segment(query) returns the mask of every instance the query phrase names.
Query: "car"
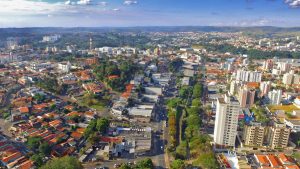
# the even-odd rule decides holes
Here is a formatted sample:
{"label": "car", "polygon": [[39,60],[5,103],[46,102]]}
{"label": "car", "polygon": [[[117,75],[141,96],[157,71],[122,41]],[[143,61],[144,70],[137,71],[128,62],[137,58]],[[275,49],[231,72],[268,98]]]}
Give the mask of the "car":
{"label": "car", "polygon": [[108,169],[108,167],[102,166],[100,167],[94,169]]}
{"label": "car", "polygon": [[118,168],[122,166],[119,164],[114,164],[114,168]]}

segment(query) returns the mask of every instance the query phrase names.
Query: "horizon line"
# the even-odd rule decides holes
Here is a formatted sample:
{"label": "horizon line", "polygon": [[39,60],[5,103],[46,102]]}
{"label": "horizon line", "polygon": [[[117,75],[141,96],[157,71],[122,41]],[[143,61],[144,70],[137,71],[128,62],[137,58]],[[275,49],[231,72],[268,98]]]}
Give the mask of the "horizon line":
{"label": "horizon line", "polygon": [[296,28],[300,28],[300,24],[299,26],[285,26],[287,27],[281,26],[274,26],[270,25],[260,26],[221,26],[215,25],[217,26],[211,25],[204,25],[200,26],[192,25],[182,25],[178,26],[170,25],[158,26],[159,25],[155,26],[41,26],[17,27],[0,27],[0,29],[17,29],[36,28],[138,28],[157,27],[155,28],[162,27],[166,27],[164,28],[171,27],[208,27],[225,28],[223,27],[232,28],[268,28],[266,27],[273,28],[280,28],[285,29]]}

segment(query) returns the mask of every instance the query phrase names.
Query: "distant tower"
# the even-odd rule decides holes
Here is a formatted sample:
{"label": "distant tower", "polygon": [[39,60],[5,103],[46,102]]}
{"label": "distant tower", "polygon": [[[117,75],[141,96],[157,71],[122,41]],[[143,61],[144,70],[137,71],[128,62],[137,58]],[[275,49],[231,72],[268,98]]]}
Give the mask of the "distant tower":
{"label": "distant tower", "polygon": [[90,33],[89,46],[90,52],[92,50],[93,46],[93,42],[91,34]]}

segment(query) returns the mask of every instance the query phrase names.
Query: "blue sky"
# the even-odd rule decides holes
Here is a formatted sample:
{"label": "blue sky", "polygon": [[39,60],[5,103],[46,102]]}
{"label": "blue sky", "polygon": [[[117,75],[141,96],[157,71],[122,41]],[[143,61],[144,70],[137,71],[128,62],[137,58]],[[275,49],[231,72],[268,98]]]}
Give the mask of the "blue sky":
{"label": "blue sky", "polygon": [[300,0],[0,0],[0,27],[39,27],[43,26],[60,27],[79,27],[128,26],[226,26],[274,26],[287,27],[300,26]]}

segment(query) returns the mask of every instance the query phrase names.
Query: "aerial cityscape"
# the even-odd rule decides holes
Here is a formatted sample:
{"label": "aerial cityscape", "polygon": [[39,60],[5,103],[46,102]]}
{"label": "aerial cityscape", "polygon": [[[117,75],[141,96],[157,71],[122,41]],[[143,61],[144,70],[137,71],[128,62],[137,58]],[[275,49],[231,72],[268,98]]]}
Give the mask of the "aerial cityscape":
{"label": "aerial cityscape", "polygon": [[0,0],[0,169],[203,169],[300,169],[300,0],[215,0],[209,1],[189,0],[112,0],[108,1],[92,0]]}

